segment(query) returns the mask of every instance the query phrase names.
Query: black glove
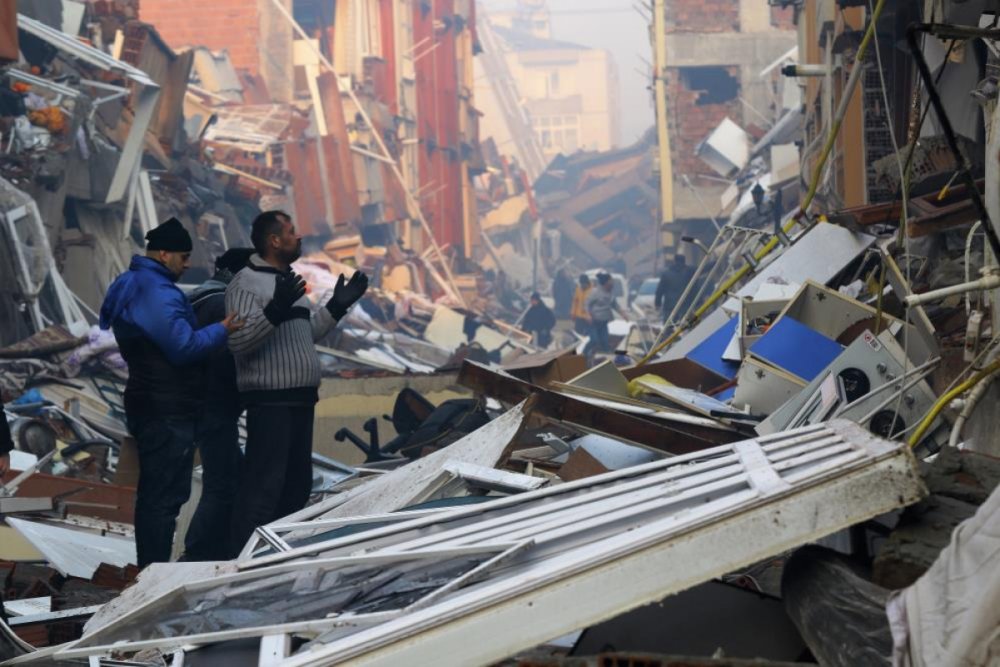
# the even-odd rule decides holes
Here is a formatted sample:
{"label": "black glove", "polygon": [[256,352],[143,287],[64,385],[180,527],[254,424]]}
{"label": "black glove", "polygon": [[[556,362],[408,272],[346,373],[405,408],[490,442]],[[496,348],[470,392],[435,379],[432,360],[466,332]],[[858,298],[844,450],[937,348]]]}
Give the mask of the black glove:
{"label": "black glove", "polygon": [[368,276],[357,270],[349,280],[345,282],[344,274],[340,275],[336,284],[332,298],[328,301],[325,307],[335,319],[340,320],[346,314],[348,309],[362,297],[368,286]]}
{"label": "black glove", "polygon": [[306,288],[305,280],[293,272],[277,276],[272,299],[264,309],[265,317],[276,327],[286,320],[294,304],[305,294]]}

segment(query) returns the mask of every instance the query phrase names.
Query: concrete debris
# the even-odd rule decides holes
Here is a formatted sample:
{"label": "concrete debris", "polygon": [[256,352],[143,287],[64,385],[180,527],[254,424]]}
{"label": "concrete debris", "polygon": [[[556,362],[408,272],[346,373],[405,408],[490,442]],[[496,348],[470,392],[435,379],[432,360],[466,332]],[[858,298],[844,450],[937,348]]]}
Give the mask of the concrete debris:
{"label": "concrete debris", "polygon": [[[618,146],[613,67],[606,52],[554,39],[544,1],[486,15],[472,0],[336,3],[261,1],[221,10],[188,0],[6,2],[0,9],[0,664],[291,665],[343,664],[653,665],[856,664],[969,665],[995,662],[1000,571],[992,561],[998,498],[1000,107],[997,103],[1000,31],[981,20],[984,3],[864,3],[655,0],[650,7],[655,126]],[[261,294],[242,284],[248,275],[267,279]]]}

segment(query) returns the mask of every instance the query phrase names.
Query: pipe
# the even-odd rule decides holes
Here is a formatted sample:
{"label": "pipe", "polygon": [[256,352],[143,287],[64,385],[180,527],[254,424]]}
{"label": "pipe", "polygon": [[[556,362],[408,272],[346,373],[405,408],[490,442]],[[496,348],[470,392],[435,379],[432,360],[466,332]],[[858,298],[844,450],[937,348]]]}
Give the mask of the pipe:
{"label": "pipe", "polygon": [[1000,287],[1000,274],[994,273],[974,281],[966,283],[962,283],[919,294],[914,294],[904,297],[904,302],[907,307],[911,307],[938,300],[951,295],[962,294],[968,292],[992,289]]}
{"label": "pipe", "polygon": [[[712,257],[712,253],[722,240],[723,234],[729,227],[723,226],[721,230],[715,236],[708,252],[703,256],[691,278],[669,314],[665,319],[663,328],[657,336],[657,344],[663,335],[664,331],[674,320],[683,304],[687,299],[691,291],[701,277],[703,271]],[[727,243],[732,240],[731,236]]]}
{"label": "pipe", "polygon": [[781,70],[781,74],[786,77],[795,77],[799,78],[808,77],[824,77],[828,74],[828,69],[825,64],[794,64],[785,66]]}
{"label": "pipe", "polygon": [[687,243],[694,245],[700,249],[706,256],[710,253],[709,248],[703,242],[696,238],[689,236],[681,236],[681,241]]}
{"label": "pipe", "polygon": [[998,373],[992,373],[972,389],[951,431],[949,439],[949,446],[953,447],[957,447],[961,436],[961,432],[966,422],[971,415],[975,407],[979,401],[985,394],[992,382],[998,377]]}
{"label": "pipe", "polygon": [[[863,38],[857,50],[852,70],[843,91],[832,126],[816,167],[809,189],[796,215],[783,227],[786,233],[790,232],[796,223],[804,217],[817,192],[820,180],[841,127],[849,105],[855,91],[862,72],[864,59],[875,32],[877,22],[886,4],[886,0],[878,0]],[[692,315],[664,340],[647,353],[636,365],[641,367],[674,342],[681,334],[689,329],[723,297],[727,295],[730,289],[751,271],[751,265],[745,264],[720,286]],[[780,244],[777,236],[773,236],[754,256],[758,261],[766,257]],[[974,182],[971,189],[978,195]]]}
{"label": "pipe", "polygon": [[984,379],[1000,370],[1000,357],[967,380],[940,397],[909,438],[908,443],[911,448],[916,447],[939,414],[951,401],[979,383]]}
{"label": "pipe", "polygon": [[[966,283],[971,282],[970,263],[971,250],[974,239],[974,235],[981,225],[981,221],[977,221],[970,230],[966,238],[964,258],[964,274]],[[966,293],[965,300],[965,308],[967,317],[971,312],[971,301],[968,293]]]}

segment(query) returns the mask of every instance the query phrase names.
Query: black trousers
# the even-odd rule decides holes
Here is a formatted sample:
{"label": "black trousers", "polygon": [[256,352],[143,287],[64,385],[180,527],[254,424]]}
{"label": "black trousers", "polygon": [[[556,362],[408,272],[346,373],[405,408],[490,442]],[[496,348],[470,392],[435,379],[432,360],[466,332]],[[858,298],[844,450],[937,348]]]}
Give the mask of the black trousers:
{"label": "black trousers", "polygon": [[202,494],[185,537],[184,560],[193,561],[226,560],[230,558],[229,535],[233,509],[238,489],[243,456],[239,446],[239,432],[238,425],[240,409],[234,406],[209,404],[198,422],[195,435],[202,466]]}
{"label": "black trousers", "polygon": [[129,416],[127,420],[130,433],[137,441],[140,469],[136,495],[135,518],[135,536],[138,565],[142,568],[153,562],[169,562],[171,554],[177,517],[181,508],[190,495],[195,443],[196,419],[154,417],[148,416]]}
{"label": "black trousers", "polygon": [[257,527],[302,509],[308,501],[312,485],[312,443],[314,406],[262,405],[247,406],[247,437],[243,468],[232,521],[231,540],[231,556],[237,555]]}

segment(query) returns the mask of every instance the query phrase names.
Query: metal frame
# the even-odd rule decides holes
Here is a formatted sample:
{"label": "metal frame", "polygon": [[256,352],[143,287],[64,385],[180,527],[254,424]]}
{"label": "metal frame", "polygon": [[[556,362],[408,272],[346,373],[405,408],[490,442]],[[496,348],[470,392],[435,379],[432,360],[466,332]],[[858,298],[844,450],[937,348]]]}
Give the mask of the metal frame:
{"label": "metal frame", "polygon": [[[506,543],[445,549],[433,548],[404,552],[389,552],[363,556],[322,559],[296,563],[290,563],[193,582],[163,593],[146,604],[127,613],[58,652],[57,659],[75,658],[134,652],[149,649],[166,650],[245,638],[284,635],[292,633],[312,634],[347,625],[368,625],[386,621],[408,612],[418,610],[428,606],[441,597],[470,583],[480,580],[490,571],[533,545],[529,541],[515,543]],[[128,625],[148,609],[180,594],[188,594],[199,589],[212,589],[222,585],[250,582],[273,575],[340,566],[389,564],[401,562],[484,554],[494,554],[490,558],[402,609],[364,614],[342,614],[320,619],[153,639],[91,646],[85,646],[87,640],[105,634],[108,630]]]}
{"label": "metal frame", "polygon": [[[877,458],[853,475],[838,475],[796,490],[764,482],[752,496],[788,500],[780,516],[768,502],[740,512],[737,502],[716,501],[705,508],[729,514],[729,519],[703,520],[699,527],[677,541],[663,538],[678,527],[677,517],[669,517],[618,536],[602,549],[595,546],[543,562],[524,576],[471,590],[432,609],[400,617],[316,649],[292,657],[281,664],[287,667],[338,664],[388,665],[403,660],[411,664],[487,664],[561,634],[591,624],[805,542],[851,524],[863,515],[874,516],[880,509],[912,501],[922,495],[921,485],[906,451],[897,447],[895,456]],[[904,498],[895,496],[902,488],[885,482],[907,480]],[[835,459],[826,465],[830,474],[844,463]],[[783,478],[791,485],[805,480],[793,475]],[[756,479],[771,477],[765,466]],[[761,448],[743,445],[753,451]]]}
{"label": "metal frame", "polygon": [[153,116],[160,91],[159,86],[143,71],[82,42],[73,37],[22,14],[17,14],[17,26],[63,52],[99,69],[123,75],[138,85],[134,93],[134,115],[130,131],[121,150],[120,157],[108,191],[105,197],[105,204],[121,200],[125,195],[134,173],[140,164],[145,135]]}
{"label": "metal frame", "polygon": [[[852,423],[837,421],[735,443],[469,507],[427,513],[373,529],[240,563],[241,572],[179,586],[55,654],[60,658],[126,653],[148,648],[167,649],[246,637],[304,634],[315,638],[310,649],[278,663],[289,666],[350,664],[488,664],[549,639],[618,614],[915,501],[926,493],[907,446],[879,439]],[[402,610],[303,621],[281,625],[108,644],[106,630],[130,626],[143,617],[155,617],[162,603],[183,592],[197,604],[197,592],[288,573],[366,565],[390,569],[412,559],[438,559],[488,553],[488,558]],[[325,639],[324,631],[339,630]]]}
{"label": "metal frame", "polygon": [[[21,205],[0,212],[0,221],[7,233],[18,275],[22,295],[28,300],[34,325],[38,331],[52,323],[43,314],[38,300],[47,281],[51,280],[56,297],[56,306],[67,328],[75,335],[81,335],[88,325],[75,296],[65,284],[56,266],[48,241],[48,236],[36,203],[31,197],[0,176],[0,190],[7,190],[11,198],[21,200]],[[17,223],[26,218],[36,244],[32,247],[43,256],[46,273],[45,279],[36,284],[30,274],[29,263],[22,246],[27,245],[18,230]]]}

